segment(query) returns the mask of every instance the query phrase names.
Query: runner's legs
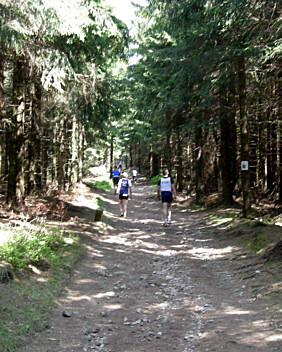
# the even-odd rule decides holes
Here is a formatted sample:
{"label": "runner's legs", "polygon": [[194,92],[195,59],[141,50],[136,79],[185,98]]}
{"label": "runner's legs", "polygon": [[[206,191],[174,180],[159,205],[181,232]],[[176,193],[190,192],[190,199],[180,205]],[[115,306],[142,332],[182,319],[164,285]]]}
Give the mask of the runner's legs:
{"label": "runner's legs", "polygon": [[167,217],[168,223],[171,223],[171,219],[172,207],[172,203],[166,203],[168,204]]}
{"label": "runner's legs", "polygon": [[168,216],[168,204],[170,203],[165,202],[163,203],[162,204],[163,217],[164,223],[167,222]]}
{"label": "runner's legs", "polygon": [[124,200],[123,199],[119,199],[119,206],[120,210],[120,214],[122,217],[124,213],[123,208],[123,202]]}
{"label": "runner's legs", "polygon": [[125,218],[127,215],[127,208],[128,200],[127,199],[123,199],[123,213]]}

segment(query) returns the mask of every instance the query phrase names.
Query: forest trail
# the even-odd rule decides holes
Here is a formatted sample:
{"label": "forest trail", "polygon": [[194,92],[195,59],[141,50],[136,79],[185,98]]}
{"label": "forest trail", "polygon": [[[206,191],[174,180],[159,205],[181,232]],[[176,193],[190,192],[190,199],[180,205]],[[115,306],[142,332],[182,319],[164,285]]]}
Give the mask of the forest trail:
{"label": "forest trail", "polygon": [[82,352],[86,351],[103,352],[202,352],[206,351],[243,352],[270,352],[279,351],[281,346],[281,331],[271,324],[270,314],[264,302],[251,300],[251,289],[240,277],[235,270],[241,263],[230,260],[237,251],[224,240],[219,240],[213,235],[214,229],[207,226],[199,214],[188,211],[179,205],[173,208],[173,223],[167,228],[162,227],[160,203],[156,201],[156,195],[151,186],[139,184],[133,186],[133,200],[129,202],[127,219],[120,218],[117,202],[112,192],[104,192],[101,196],[107,210],[105,216],[107,225],[93,223],[93,213],[91,198],[84,204],[75,203],[73,208],[78,218],[68,227],[83,236],[87,249],[86,255],[76,266],[63,295],[51,313],[48,323],[50,329],[33,337],[29,344],[19,349],[20,352]]}

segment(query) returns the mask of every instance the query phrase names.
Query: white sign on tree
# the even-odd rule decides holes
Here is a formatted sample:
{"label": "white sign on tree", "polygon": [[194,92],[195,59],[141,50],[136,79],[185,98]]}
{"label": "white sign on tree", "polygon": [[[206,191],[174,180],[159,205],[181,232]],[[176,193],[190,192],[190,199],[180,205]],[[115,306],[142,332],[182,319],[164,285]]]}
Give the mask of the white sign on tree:
{"label": "white sign on tree", "polygon": [[249,167],[248,162],[249,161],[242,161],[241,164],[241,170],[246,171],[248,170],[248,165]]}

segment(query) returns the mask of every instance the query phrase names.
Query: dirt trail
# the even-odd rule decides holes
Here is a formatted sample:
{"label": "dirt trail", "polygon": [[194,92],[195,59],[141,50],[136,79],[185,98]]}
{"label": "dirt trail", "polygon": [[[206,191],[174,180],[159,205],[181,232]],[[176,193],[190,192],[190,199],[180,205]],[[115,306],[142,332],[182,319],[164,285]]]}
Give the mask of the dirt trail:
{"label": "dirt trail", "polygon": [[[71,225],[74,231],[82,234],[87,245],[87,254],[83,260],[78,263],[63,296],[54,309],[48,324],[50,328],[43,333],[39,334],[24,348],[19,349],[20,352],[81,352],[85,351],[104,352],[176,352],[232,351],[269,352],[280,351],[281,333],[270,324],[267,308],[261,302],[252,302],[250,290],[240,279],[234,270],[235,262],[228,260],[233,250],[223,241],[216,240],[199,215],[177,208],[173,208],[173,223],[167,228],[162,228],[160,205],[155,199],[150,186],[138,185],[134,187],[134,200],[130,201],[128,219],[119,218],[118,206],[111,192],[102,195],[107,210],[108,224],[107,228],[100,224],[100,235],[97,230],[98,225],[93,223],[93,212],[90,199],[83,209],[77,208],[78,223]],[[70,317],[63,317],[62,311],[69,313]]]}

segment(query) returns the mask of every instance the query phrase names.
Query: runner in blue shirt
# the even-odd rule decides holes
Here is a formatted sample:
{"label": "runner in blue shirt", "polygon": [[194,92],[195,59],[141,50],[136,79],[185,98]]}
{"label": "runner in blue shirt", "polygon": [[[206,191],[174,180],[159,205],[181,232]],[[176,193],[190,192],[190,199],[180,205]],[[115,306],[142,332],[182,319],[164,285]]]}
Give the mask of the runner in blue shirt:
{"label": "runner in blue shirt", "polygon": [[114,194],[118,193],[117,192],[118,183],[120,178],[120,172],[117,167],[118,166],[114,166],[114,171],[113,169],[112,174],[114,189]]}
{"label": "runner in blue shirt", "polygon": [[120,216],[122,216],[126,218],[127,214],[127,208],[128,198],[132,199],[132,185],[131,180],[128,179],[128,175],[126,171],[122,173],[122,178],[120,179],[118,183],[117,194],[119,198]]}

